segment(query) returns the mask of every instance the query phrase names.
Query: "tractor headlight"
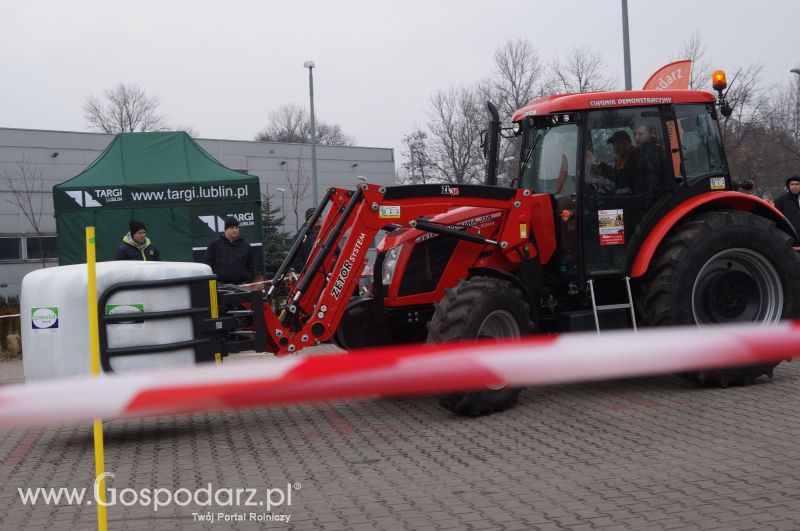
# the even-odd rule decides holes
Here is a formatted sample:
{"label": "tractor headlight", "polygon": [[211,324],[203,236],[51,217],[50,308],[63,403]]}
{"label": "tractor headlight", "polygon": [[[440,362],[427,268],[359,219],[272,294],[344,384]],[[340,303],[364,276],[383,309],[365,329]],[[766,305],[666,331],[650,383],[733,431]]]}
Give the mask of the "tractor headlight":
{"label": "tractor headlight", "polygon": [[382,283],[385,287],[391,284],[402,246],[401,244],[400,246],[393,247],[387,252],[382,265]]}

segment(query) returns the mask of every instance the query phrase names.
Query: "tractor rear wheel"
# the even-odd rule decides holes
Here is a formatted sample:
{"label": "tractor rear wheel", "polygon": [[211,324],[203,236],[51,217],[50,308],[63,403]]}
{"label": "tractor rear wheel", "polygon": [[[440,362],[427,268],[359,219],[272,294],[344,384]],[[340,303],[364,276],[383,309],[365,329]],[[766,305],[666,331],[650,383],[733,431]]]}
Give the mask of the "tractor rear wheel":
{"label": "tractor rear wheel", "polygon": [[[642,287],[642,313],[648,326],[701,325],[731,323],[750,323],[755,326],[774,324],[780,320],[800,316],[800,257],[792,247],[792,239],[769,220],[747,212],[735,211],[720,211],[700,214],[686,221],[665,240],[654,259]],[[777,364],[698,372],[682,375],[688,379],[709,385],[748,384],[762,375],[772,376],[772,370]]]}
{"label": "tractor rear wheel", "polygon": [[[535,332],[535,326],[530,317],[530,308],[523,298],[521,291],[507,281],[495,278],[478,276],[467,280],[461,280],[454,288],[446,290],[444,298],[434,305],[434,314],[428,325],[428,342],[438,343],[493,338],[499,340],[514,339]],[[440,397],[439,404],[446,409],[459,415],[474,417],[504,410],[516,405],[522,388],[503,387],[499,389],[488,389],[483,391],[454,393]]]}

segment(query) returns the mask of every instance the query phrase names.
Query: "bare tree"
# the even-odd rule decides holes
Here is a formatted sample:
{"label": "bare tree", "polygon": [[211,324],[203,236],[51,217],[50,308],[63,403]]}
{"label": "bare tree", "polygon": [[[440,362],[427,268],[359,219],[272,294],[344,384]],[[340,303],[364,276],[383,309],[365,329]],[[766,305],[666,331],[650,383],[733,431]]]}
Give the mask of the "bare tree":
{"label": "bare tree", "polygon": [[510,118],[515,111],[526,105],[528,101],[536,95],[543,80],[544,67],[537,51],[527,40],[521,38],[514,40],[509,40],[494,52],[494,69],[493,76],[481,84],[484,88],[479,90],[485,93],[488,87],[490,99],[498,106],[501,117]]}
{"label": "bare tree", "polygon": [[307,124],[308,118],[303,107],[295,104],[286,104],[269,113],[269,125],[257,134],[255,140],[260,141],[286,142],[293,143],[304,143],[309,137]]}
{"label": "bare tree", "polygon": [[15,175],[11,175],[6,171],[4,171],[5,178],[11,197],[4,197],[5,201],[19,208],[36,234],[42,267],[46,268],[46,260],[40,226],[43,214],[45,201],[44,180],[38,165],[32,164],[24,157],[16,163]]}
{"label": "bare tree", "polygon": [[[255,139],[259,141],[295,143],[311,143],[310,115],[304,107],[296,104],[286,104],[269,113],[269,124],[263,129],[257,133]],[[353,145],[354,139],[343,133],[341,126],[337,124],[329,124],[316,119],[315,128],[316,143],[324,145]]]}
{"label": "bare tree", "polygon": [[[767,95],[769,108],[768,112],[769,130],[779,137],[786,148],[793,150],[800,141],[800,103],[799,99],[800,79],[772,87]],[[787,144],[787,140],[791,140],[791,146]]]}
{"label": "bare tree", "polygon": [[[544,70],[540,55],[526,39],[517,39],[508,41],[496,50],[492,75],[469,88],[452,89],[435,94],[430,100],[428,130],[417,130],[404,137],[404,182],[424,183],[433,182],[483,182],[484,165],[480,146],[480,131],[486,127],[489,115],[484,103],[488,100],[493,102],[498,106],[502,119],[509,119],[515,111],[525,106],[528,101],[540,93]],[[507,185],[517,174],[519,146],[515,138],[501,140],[499,157],[498,182]]]}
{"label": "bare tree", "polygon": [[[529,41],[521,39],[509,40],[495,51],[493,76],[478,84],[478,91],[483,95],[483,99],[491,101],[497,105],[502,120],[509,120],[516,111],[526,106],[529,101],[541,93],[544,71],[545,69],[539,54]],[[518,137],[511,138],[502,138],[499,145],[499,157],[497,170],[498,184],[507,185],[518,175],[520,146]],[[484,120],[488,120],[488,110],[483,109]]]}
{"label": "bare tree", "polygon": [[571,49],[563,61],[556,57],[551,63],[549,79],[542,88],[543,95],[563,93],[573,93],[604,90],[611,90],[616,84],[616,80],[604,73],[606,64],[600,53],[594,52],[588,48],[578,48]]}
{"label": "bare tree", "polygon": [[755,64],[739,68],[730,79],[726,97],[733,110],[731,117],[723,117],[721,125],[723,133],[726,137],[726,144],[729,149],[734,149],[747,140],[747,136],[759,127],[766,124],[768,115],[768,101],[765,90],[760,83],[760,78],[763,68],[763,64]]}
{"label": "bare tree", "polygon": [[427,184],[431,170],[431,162],[428,154],[427,133],[420,129],[418,129],[413,132],[403,137],[404,150],[401,155],[409,161],[400,166],[404,171],[404,175],[399,175],[400,181],[405,184]]}
{"label": "bare tree", "polygon": [[706,47],[700,36],[699,29],[682,43],[681,47],[677,52],[671,56],[671,60],[675,60],[688,59],[692,61],[692,65],[689,78],[689,89],[694,90],[703,90],[708,88],[711,75],[710,63],[705,57]]}
{"label": "bare tree", "polygon": [[295,216],[295,223],[296,231],[299,231],[300,223],[300,206],[304,201],[310,187],[311,181],[307,171],[305,169],[301,158],[299,156],[295,161],[294,167],[290,167],[290,163],[286,165],[286,178],[290,194],[290,203]]}
{"label": "bare tree", "polygon": [[780,97],[779,89],[773,89],[772,93],[761,86],[760,81],[762,66],[757,64],[738,69],[733,75],[728,77],[729,83],[727,98],[733,109],[733,113],[728,117],[721,117],[720,124],[726,149],[728,163],[732,176],[737,179],[755,178],[760,192],[775,196],[783,190],[783,181],[788,174],[794,173],[798,157],[797,146],[791,135],[791,127],[784,123],[787,118],[791,119],[792,114],[780,103],[770,99],[770,95]]}
{"label": "bare tree", "polygon": [[480,147],[480,132],[485,121],[485,117],[481,109],[480,97],[476,89],[462,87],[436,93],[431,99],[429,105],[429,139],[427,153],[430,162],[431,178],[437,182],[462,183],[478,183],[482,181],[483,171],[483,164]]}
{"label": "bare tree", "polygon": [[772,87],[764,93],[761,100],[767,102],[755,108],[754,112],[759,116],[744,123],[727,123],[725,139],[728,146],[728,158],[733,174],[742,177],[756,177],[759,192],[768,197],[775,197],[785,191],[785,177],[795,174],[800,166],[800,143],[797,136],[798,96],[796,86],[788,82]]}
{"label": "bare tree", "polygon": [[105,90],[103,98],[90,95],[86,98],[83,109],[85,118],[90,128],[99,131],[110,134],[130,132],[162,131],[168,129],[162,115],[158,114],[159,101],[156,96],[148,96],[142,88],[135,84],[127,84],[119,83],[116,88]]}

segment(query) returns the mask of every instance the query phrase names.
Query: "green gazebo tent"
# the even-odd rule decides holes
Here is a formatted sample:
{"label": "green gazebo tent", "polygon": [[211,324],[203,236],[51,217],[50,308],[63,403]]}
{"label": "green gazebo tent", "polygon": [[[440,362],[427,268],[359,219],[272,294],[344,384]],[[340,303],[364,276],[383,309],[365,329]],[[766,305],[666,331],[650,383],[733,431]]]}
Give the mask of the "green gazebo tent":
{"label": "green gazebo tent", "polygon": [[111,260],[132,218],[146,223],[149,237],[165,261],[201,261],[208,243],[222,232],[225,216],[233,215],[240,221],[241,235],[253,245],[261,265],[261,224],[259,183],[258,178],[226,168],[205,151],[186,132],[159,132],[155,133],[119,133],[104,152],[80,174],[53,187],[53,194],[58,240],[59,264],[64,265],[85,262],[85,226],[96,226],[97,260]]}

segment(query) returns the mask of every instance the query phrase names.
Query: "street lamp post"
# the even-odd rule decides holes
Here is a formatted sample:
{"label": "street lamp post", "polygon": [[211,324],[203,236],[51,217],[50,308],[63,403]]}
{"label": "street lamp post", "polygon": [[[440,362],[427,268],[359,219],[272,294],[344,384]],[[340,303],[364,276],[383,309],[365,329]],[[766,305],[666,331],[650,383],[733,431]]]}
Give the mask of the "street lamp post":
{"label": "street lamp post", "polygon": [[281,193],[282,197],[281,211],[283,220],[282,223],[282,228],[286,229],[285,228],[286,219],[285,206],[285,194],[286,190],[283,188],[279,187],[275,190]]}
{"label": "street lamp post", "polygon": [[795,129],[794,133],[795,141],[798,141],[798,138],[800,138],[800,97],[800,69],[795,68],[790,70],[790,72],[798,75],[797,89],[795,110],[794,129]]}
{"label": "street lamp post", "polygon": [[625,90],[627,91],[632,90],[631,63],[630,60],[630,46],[628,22],[628,11],[627,0],[622,0],[622,14],[623,36],[624,69],[625,75]]}
{"label": "street lamp post", "polygon": [[317,171],[316,148],[315,121],[314,99],[313,84],[313,69],[316,64],[312,61],[306,61],[304,64],[304,68],[308,68],[309,72],[310,113],[311,139],[312,176],[312,184],[313,200],[314,206],[319,205],[317,185]]}

